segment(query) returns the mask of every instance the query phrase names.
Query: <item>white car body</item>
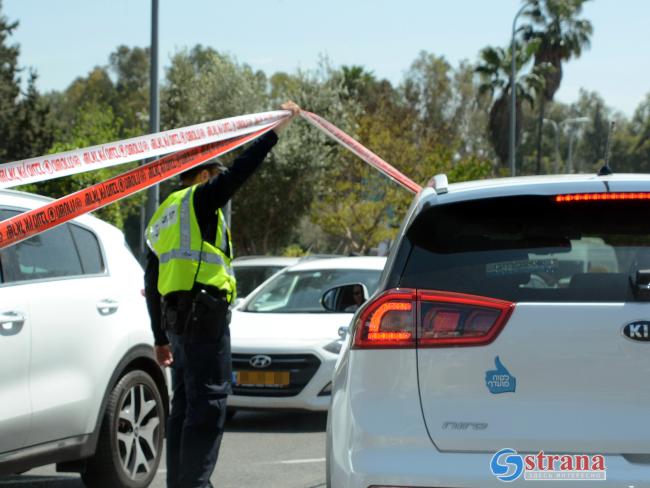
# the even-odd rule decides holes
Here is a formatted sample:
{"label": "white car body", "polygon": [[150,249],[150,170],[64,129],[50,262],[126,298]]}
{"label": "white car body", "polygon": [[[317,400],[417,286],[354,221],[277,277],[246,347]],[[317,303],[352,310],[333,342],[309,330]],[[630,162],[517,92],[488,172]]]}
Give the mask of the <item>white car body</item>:
{"label": "white car body", "polygon": [[[0,369],[0,473],[12,473],[43,464],[76,461],[93,455],[97,445],[101,423],[111,391],[124,374],[135,369],[143,370],[154,379],[166,404],[167,397],[163,374],[155,362],[152,345],[153,340],[144,298],[142,269],[126,246],[123,234],[117,228],[87,215],[2,251],[4,278],[0,283],[0,355],[3,365]],[[52,264],[50,253],[58,246],[68,245],[51,237],[53,231],[64,237],[73,227],[87,237],[95,236],[104,265],[100,271],[45,277],[51,268],[25,265],[21,253],[33,246],[44,245],[48,250],[36,254],[43,263]],[[39,196],[0,189],[0,211],[20,212],[38,207],[51,200]],[[77,253],[89,253],[93,246],[74,240]],[[15,267],[14,273],[27,273],[18,281],[8,280],[9,267]],[[63,261],[59,263],[62,269],[68,265]]]}
{"label": "white car body", "polygon": [[[238,394],[242,389],[234,385],[234,394],[228,397],[229,408],[272,409],[299,409],[317,411],[327,411],[330,400],[329,392],[322,392],[330,383],[338,354],[323,348],[339,339],[339,328],[348,326],[353,313],[267,313],[247,312],[246,307],[263,289],[265,284],[250,295],[240,306],[233,310],[230,328],[234,371],[254,369],[248,364],[248,359],[258,355],[266,355],[273,359],[273,363],[269,368],[280,365],[285,369],[306,368],[313,372],[306,385],[294,389],[294,394],[286,395],[281,392],[273,393],[283,396],[269,396],[265,390],[260,388],[249,389],[248,394]],[[280,273],[327,270],[376,271],[378,276],[386,262],[384,257],[354,257],[309,260],[286,269]]]}
{"label": "white car body", "polygon": [[[363,348],[356,342],[373,315],[361,322],[367,310],[373,310],[383,293],[394,293],[408,264],[404,249],[419,216],[469,202],[502,197],[550,198],[567,194],[606,194],[610,192],[647,192],[650,199],[650,175],[570,175],[491,180],[457,184],[440,189],[425,188],[415,199],[390,255],[376,295],[356,314],[334,376],[327,436],[328,488],[405,487],[481,488],[508,486],[490,471],[494,455],[506,447],[522,455],[540,452],[605,457],[606,480],[588,481],[587,486],[605,488],[650,486],[650,388],[646,379],[650,368],[650,336],[643,338],[643,324],[636,328],[635,341],[625,336],[624,328],[638,320],[650,326],[650,301],[609,300],[515,301],[511,313],[491,341],[470,347],[418,346],[395,348]],[[598,270],[587,278],[615,278],[618,269]],[[430,229],[443,235],[449,229],[442,220]],[[445,292],[437,294],[435,307],[444,311]],[[418,298],[418,325],[428,303]],[[555,480],[552,487],[577,486],[574,481]],[[492,382],[494,371],[500,371],[503,382]],[[528,486],[522,475],[512,486]],[[528,226],[545,216],[531,214]],[[603,264],[612,263],[612,253],[607,250]],[[579,246],[573,256],[588,256]],[[497,359],[508,370],[496,369]],[[606,285],[593,290],[608,293]],[[425,332],[418,332],[417,341],[423,340]],[[562,285],[549,289],[549,294],[559,290]],[[421,289],[407,283],[403,287]],[[520,282],[518,289],[530,286]]]}

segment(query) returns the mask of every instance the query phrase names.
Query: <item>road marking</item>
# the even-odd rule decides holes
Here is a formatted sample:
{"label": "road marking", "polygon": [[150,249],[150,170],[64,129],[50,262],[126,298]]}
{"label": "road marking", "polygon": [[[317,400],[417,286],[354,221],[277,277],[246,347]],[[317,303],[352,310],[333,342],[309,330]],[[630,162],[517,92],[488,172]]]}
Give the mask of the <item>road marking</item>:
{"label": "road marking", "polygon": [[314,458],[310,459],[303,459],[289,460],[285,460],[273,463],[274,464],[299,464],[316,463],[325,462],[327,458]]}
{"label": "road marking", "polygon": [[40,476],[32,475],[25,479],[4,479],[3,481],[10,484],[21,484],[25,483],[38,484],[46,482],[56,482],[69,481],[77,478],[74,476],[66,476],[50,477],[46,477]]}

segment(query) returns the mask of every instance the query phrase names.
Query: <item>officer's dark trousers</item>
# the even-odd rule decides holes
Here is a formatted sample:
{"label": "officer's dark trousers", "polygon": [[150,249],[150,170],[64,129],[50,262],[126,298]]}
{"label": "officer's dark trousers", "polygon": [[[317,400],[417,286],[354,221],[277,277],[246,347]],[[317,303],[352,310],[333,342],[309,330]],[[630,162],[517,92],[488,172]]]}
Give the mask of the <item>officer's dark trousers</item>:
{"label": "officer's dark trousers", "polygon": [[228,351],[224,351],[224,341],[211,341],[200,343],[188,342],[185,336],[175,334],[168,331],[174,361],[172,367],[172,377],[173,395],[170,415],[167,425],[167,488],[200,488],[211,487],[210,478],[216,464],[223,433],[226,413],[226,399],[229,388],[228,382],[224,382],[222,364],[225,354],[230,361],[229,337],[223,338],[228,340]]}

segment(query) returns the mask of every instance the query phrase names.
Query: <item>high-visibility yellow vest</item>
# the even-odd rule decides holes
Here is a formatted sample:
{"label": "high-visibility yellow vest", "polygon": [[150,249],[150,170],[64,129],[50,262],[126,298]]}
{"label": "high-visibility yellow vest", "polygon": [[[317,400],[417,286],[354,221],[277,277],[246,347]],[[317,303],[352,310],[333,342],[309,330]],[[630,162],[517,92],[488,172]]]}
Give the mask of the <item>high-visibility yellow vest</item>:
{"label": "high-visibility yellow vest", "polygon": [[187,291],[192,289],[194,284],[198,283],[215,287],[225,292],[230,302],[234,301],[236,294],[236,280],[231,266],[232,254],[232,245],[228,228],[222,211],[218,210],[215,215],[218,221],[215,243],[203,241],[194,209],[194,193],[196,186],[173,192],[159,207],[152,218],[146,230],[147,244],[159,259],[159,267],[158,290],[163,296],[176,291]]}

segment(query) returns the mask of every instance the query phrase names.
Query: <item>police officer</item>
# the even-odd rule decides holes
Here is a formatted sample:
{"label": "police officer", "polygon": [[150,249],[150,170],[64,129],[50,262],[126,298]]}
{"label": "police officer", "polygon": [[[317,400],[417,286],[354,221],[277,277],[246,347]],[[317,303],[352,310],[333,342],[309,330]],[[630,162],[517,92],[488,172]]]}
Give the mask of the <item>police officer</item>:
{"label": "police officer", "polygon": [[[236,160],[231,167],[220,172],[216,164],[205,164],[187,171],[181,175],[182,189],[171,194],[156,211],[146,231],[149,250],[145,275],[145,293],[155,340],[156,357],[161,366],[171,366],[173,395],[170,415],[167,424],[167,487],[172,488],[198,488],[211,487],[210,478],[217,460],[226,414],[226,397],[231,391],[230,317],[229,304],[236,298],[235,278],[230,264],[233,256],[230,234],[221,208],[262,162],[278,139],[278,133],[289,123],[289,119],[261,137]],[[301,110],[294,102],[287,102],[281,106],[295,115]]]}

